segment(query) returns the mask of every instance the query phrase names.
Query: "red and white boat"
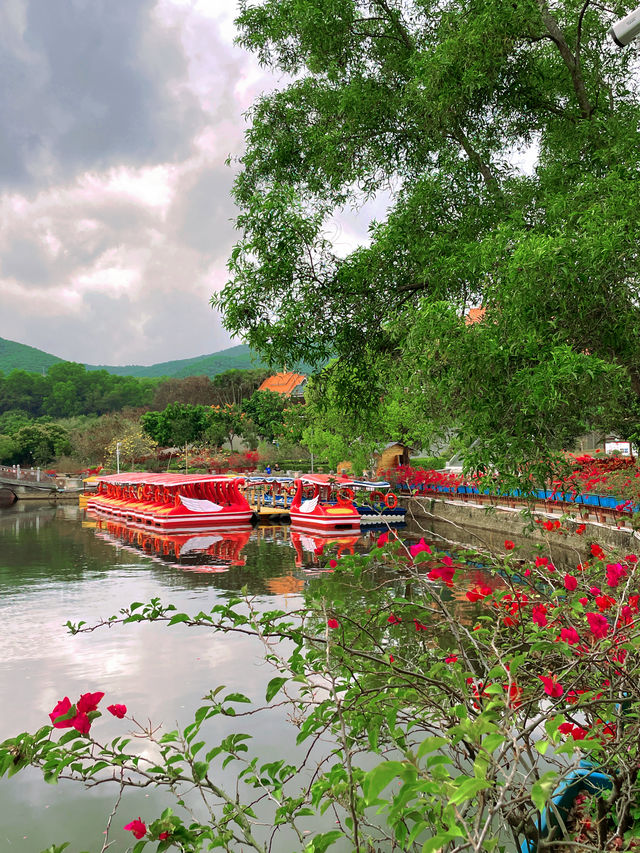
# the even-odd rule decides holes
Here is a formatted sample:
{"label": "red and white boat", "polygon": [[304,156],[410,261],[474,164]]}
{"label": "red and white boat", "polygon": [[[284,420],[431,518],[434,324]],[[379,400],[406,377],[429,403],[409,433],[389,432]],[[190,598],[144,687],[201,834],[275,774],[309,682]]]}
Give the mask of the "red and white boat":
{"label": "red and white boat", "polygon": [[253,518],[253,511],[241,491],[244,481],[243,477],[229,477],[222,475],[204,475],[158,474],[143,472],[122,473],[96,477],[97,489],[87,500],[87,509],[132,524],[150,529],[158,529],[177,532],[222,525],[226,527],[250,524]]}

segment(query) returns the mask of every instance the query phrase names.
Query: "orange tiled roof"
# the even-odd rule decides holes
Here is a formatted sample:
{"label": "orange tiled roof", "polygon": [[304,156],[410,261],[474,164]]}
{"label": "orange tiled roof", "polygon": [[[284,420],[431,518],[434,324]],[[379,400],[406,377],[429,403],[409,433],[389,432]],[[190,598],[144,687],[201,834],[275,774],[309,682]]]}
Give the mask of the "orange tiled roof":
{"label": "orange tiled roof", "polygon": [[306,380],[306,376],[302,374],[292,373],[279,373],[270,377],[263,381],[258,390],[262,391],[266,390],[286,396],[290,396],[295,388]]}
{"label": "orange tiled roof", "polygon": [[480,307],[478,308],[470,308],[467,315],[466,314],[465,323],[467,325],[472,325],[482,320],[486,312],[486,307]]}

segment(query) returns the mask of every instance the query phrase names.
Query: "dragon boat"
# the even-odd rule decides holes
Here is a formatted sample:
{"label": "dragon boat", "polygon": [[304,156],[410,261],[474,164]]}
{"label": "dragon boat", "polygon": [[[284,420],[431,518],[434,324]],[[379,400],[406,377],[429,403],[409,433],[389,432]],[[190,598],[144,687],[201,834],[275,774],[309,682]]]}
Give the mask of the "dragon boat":
{"label": "dragon boat", "polygon": [[202,475],[158,474],[143,472],[130,472],[96,477],[97,489],[87,498],[87,509],[94,512],[150,529],[157,529],[177,532],[221,526],[230,527],[251,524],[254,514],[241,490],[245,478],[220,475]]}

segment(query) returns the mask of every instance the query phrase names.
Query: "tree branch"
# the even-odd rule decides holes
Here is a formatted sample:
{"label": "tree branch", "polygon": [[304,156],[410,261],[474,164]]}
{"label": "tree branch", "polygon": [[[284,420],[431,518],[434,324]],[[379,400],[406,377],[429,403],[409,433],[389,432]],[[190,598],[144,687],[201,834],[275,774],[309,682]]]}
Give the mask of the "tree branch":
{"label": "tree branch", "polygon": [[578,59],[571,51],[563,33],[557,21],[550,12],[545,0],[537,0],[543,22],[553,41],[556,45],[571,76],[573,86],[583,118],[590,118],[593,112],[593,108],[588,98]]}

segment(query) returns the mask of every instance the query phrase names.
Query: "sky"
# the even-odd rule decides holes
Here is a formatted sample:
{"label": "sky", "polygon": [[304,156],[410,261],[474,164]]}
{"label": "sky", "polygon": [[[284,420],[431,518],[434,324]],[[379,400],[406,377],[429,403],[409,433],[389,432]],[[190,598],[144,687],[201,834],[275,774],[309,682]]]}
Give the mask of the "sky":
{"label": "sky", "polygon": [[[234,173],[225,160],[242,154],[246,110],[258,95],[283,84],[234,43],[234,0],[1,0],[0,11],[0,337],[34,346],[63,358],[93,364],[145,364],[211,353],[242,341],[230,339],[208,300],[227,281],[226,261],[237,236],[232,222],[236,213],[230,194]],[[368,215],[337,219],[334,234],[345,251],[366,239]]]}

